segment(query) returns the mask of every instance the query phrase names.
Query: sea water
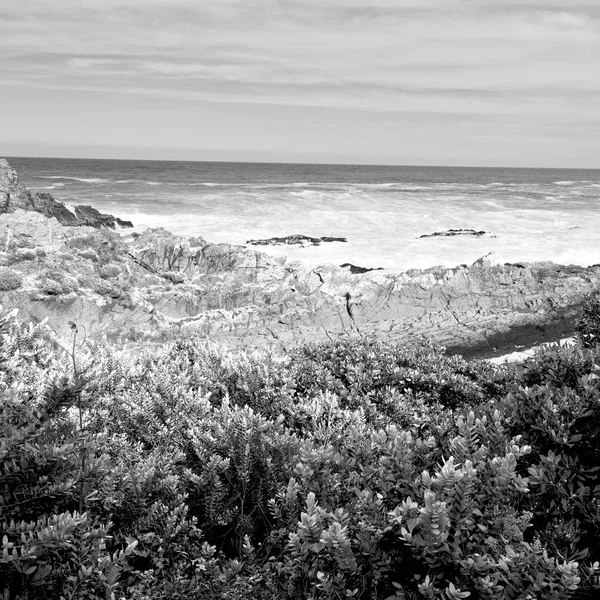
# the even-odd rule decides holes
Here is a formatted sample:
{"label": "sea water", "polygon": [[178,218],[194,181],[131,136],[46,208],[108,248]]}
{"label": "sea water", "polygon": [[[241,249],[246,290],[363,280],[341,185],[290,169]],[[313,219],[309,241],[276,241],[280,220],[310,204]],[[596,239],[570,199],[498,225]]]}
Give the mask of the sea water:
{"label": "sea water", "polygon": [[[134,223],[136,232],[149,227],[163,227],[177,234],[202,237],[208,241],[244,244],[249,240],[300,234],[315,237],[330,236],[347,238],[347,242],[323,243],[317,246],[259,246],[259,250],[315,265],[321,263],[350,264],[399,272],[412,268],[469,264],[492,251],[497,262],[551,261],[562,264],[592,265],[600,262],[600,170],[483,168],[199,162],[102,160],[8,157],[9,163],[19,172],[20,180],[33,190],[49,192],[57,199],[68,204],[86,204]],[[419,237],[448,229],[470,229],[487,232],[481,237]]]}

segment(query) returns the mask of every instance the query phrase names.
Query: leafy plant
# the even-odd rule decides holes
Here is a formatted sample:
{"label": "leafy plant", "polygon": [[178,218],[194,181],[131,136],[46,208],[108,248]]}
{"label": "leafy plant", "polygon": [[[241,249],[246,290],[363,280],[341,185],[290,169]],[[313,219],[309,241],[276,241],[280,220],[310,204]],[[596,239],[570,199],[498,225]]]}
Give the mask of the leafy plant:
{"label": "leafy plant", "polygon": [[582,313],[576,324],[577,337],[586,348],[597,346],[600,342],[600,293],[593,293],[583,303]]}

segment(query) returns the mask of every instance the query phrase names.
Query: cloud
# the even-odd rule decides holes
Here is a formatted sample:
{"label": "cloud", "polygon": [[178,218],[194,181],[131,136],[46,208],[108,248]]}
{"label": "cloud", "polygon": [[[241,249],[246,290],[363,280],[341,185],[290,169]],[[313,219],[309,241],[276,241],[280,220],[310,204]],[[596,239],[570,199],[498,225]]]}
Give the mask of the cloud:
{"label": "cloud", "polygon": [[447,115],[470,114],[532,122],[565,122],[575,112],[591,125],[598,123],[597,107],[600,88],[600,6],[597,0],[381,0],[209,0],[65,0],[49,3],[45,0],[29,0],[19,5],[6,3],[0,10],[0,84],[14,93],[22,90],[109,91],[150,98],[176,97],[214,102],[321,107],[392,113],[418,111]]}

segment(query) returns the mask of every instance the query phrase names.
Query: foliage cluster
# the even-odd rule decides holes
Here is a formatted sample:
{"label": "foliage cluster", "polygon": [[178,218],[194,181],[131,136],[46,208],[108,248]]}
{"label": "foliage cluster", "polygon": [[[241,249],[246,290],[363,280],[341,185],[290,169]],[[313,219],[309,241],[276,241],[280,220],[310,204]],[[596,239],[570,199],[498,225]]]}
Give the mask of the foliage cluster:
{"label": "foliage cluster", "polygon": [[288,353],[264,352],[230,354],[191,337],[131,359],[108,347],[87,341],[83,346],[75,323],[71,345],[61,346],[43,326],[21,324],[13,312],[0,315],[0,587],[6,599],[264,599],[362,600],[568,598],[597,597],[600,554],[600,351],[582,346],[549,348],[519,367],[498,367],[446,356],[442,349],[427,345],[414,349],[365,339],[299,347]]}
{"label": "foliage cluster", "polygon": [[582,344],[587,348],[597,346],[600,342],[600,293],[597,292],[592,294],[584,301],[581,315],[577,322],[576,327],[577,335]]}
{"label": "foliage cluster", "polygon": [[22,284],[22,279],[20,275],[15,271],[9,267],[5,266],[0,266],[0,291],[9,291],[20,288]]}
{"label": "foliage cluster", "polygon": [[76,278],[66,273],[59,269],[54,269],[50,268],[42,271],[36,276],[37,287],[41,293],[51,296],[56,296],[68,294],[74,291],[79,287]]}

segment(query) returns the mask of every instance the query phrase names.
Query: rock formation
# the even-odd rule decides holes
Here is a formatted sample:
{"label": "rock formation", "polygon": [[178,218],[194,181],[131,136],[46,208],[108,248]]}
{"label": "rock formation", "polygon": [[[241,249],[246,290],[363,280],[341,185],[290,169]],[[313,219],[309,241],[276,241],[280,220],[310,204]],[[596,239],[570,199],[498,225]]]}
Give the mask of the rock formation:
{"label": "rock formation", "polygon": [[473,229],[451,229],[443,231],[430,233],[431,234],[424,234],[418,237],[418,239],[433,237],[453,237],[458,236],[485,237],[497,237],[484,231],[477,231]]}
{"label": "rock formation", "polygon": [[38,212],[46,216],[55,218],[60,224],[68,226],[80,226],[107,227],[114,229],[116,225],[121,228],[134,227],[130,221],[124,221],[110,215],[103,214],[89,206],[76,206],[72,212],[64,203],[55,200],[50,193],[33,192],[20,182],[16,171],[12,169],[5,159],[0,159],[0,213],[11,213],[18,209]]}
{"label": "rock formation", "polygon": [[600,267],[561,266],[550,263],[498,265],[484,258],[469,266],[412,270],[397,275],[375,270],[353,274],[352,265],[308,267],[301,263],[267,255],[243,246],[207,243],[203,238],[181,238],[159,228],[140,234],[120,235],[104,228],[62,226],[57,218],[18,209],[0,216],[0,305],[21,308],[23,318],[46,319],[59,335],[69,336],[71,320],[85,327],[88,336],[106,336],[119,344],[157,342],[194,331],[234,348],[268,344],[288,346],[301,341],[334,339],[339,336],[374,336],[409,344],[428,339],[472,355],[491,355],[496,350],[513,350],[515,345],[561,337],[570,334],[584,296],[600,287]]}
{"label": "rock formation", "polygon": [[369,268],[357,266],[350,263],[344,263],[339,267],[349,269],[351,274],[363,274],[371,271],[378,270],[383,270],[382,267],[373,268]]}
{"label": "rock formation", "polygon": [[245,244],[252,245],[268,245],[272,246],[277,245],[320,245],[321,243],[340,242],[346,243],[348,238],[340,237],[334,237],[326,236],[318,238],[308,236],[300,234],[295,234],[284,237],[275,237],[266,239],[252,240],[248,240]]}

